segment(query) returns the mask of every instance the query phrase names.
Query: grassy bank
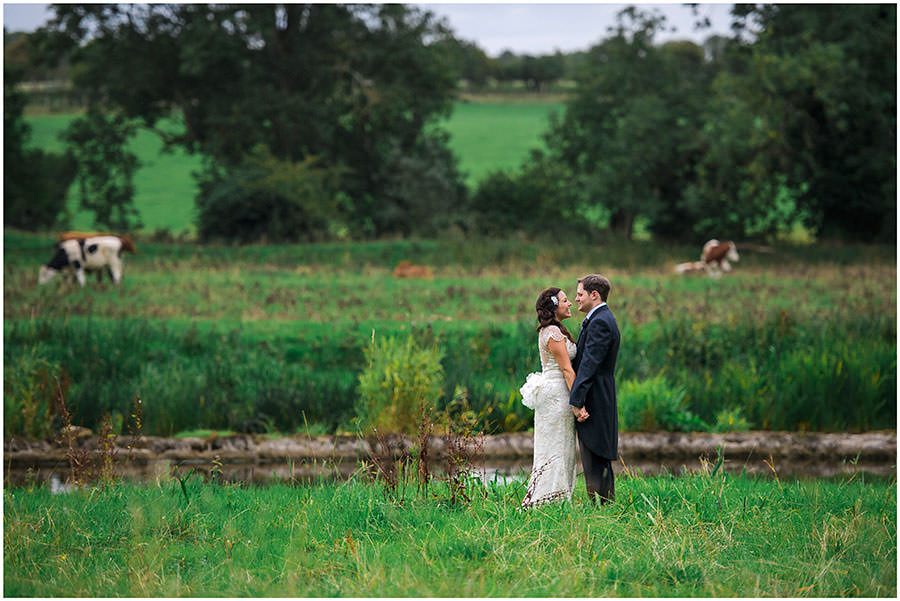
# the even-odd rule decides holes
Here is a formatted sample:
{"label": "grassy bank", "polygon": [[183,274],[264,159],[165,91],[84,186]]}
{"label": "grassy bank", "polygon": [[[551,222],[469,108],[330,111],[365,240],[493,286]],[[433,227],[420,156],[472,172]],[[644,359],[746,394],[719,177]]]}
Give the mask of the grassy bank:
{"label": "grassy bank", "polygon": [[[617,371],[623,428],[692,430],[742,428],[833,430],[891,428],[896,424],[896,274],[892,247],[782,248],[774,255],[745,255],[735,272],[720,280],[674,276],[670,267],[696,250],[634,243],[586,247],[511,241],[457,242],[413,241],[233,248],[141,243],[138,255],[128,256],[124,284],[69,289],[35,284],[37,266],[49,258],[50,237],[5,233],[4,344],[6,434],[21,433],[28,415],[35,428],[47,429],[45,377],[63,374],[72,381],[68,393],[78,423],[94,428],[105,411],[127,415],[136,392],[145,400],[147,434],[166,434],[199,427],[238,429],[261,426],[289,432],[312,420],[324,431],[352,430],[358,376],[365,366],[363,352],[373,337],[414,337],[419,344],[443,348],[444,388],[438,406],[464,394],[488,431],[528,429],[531,418],[516,392],[528,373],[538,369],[532,302],[542,288],[558,283],[573,296],[575,278],[595,270],[608,274],[615,285],[610,301],[624,336]],[[432,266],[435,277],[423,280],[393,279],[391,269],[403,258]],[[568,324],[577,336],[578,316]]]}
{"label": "grassy bank", "polygon": [[521,512],[516,509],[524,492],[521,484],[491,484],[474,492],[470,505],[449,505],[441,483],[435,483],[427,499],[410,489],[403,503],[357,478],[341,483],[304,487],[241,488],[189,481],[183,493],[177,480],[144,486],[124,485],[54,496],[45,490],[4,489],[4,594],[8,596],[250,596],[597,597],[602,596],[803,597],[896,597],[896,483],[853,481],[784,482],[720,474],[676,477],[619,477],[615,505],[597,508],[585,502],[581,479],[573,502]]}

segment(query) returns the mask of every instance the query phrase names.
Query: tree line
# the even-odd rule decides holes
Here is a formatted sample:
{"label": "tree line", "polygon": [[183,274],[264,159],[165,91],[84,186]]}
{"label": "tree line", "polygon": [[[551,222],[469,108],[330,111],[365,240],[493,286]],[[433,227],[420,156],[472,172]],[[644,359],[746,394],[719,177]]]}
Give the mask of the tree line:
{"label": "tree line", "polygon": [[[699,241],[713,235],[737,239],[770,238],[801,223],[819,237],[888,242],[896,239],[896,5],[734,5],[731,37],[711,36],[704,43],[655,41],[666,25],[660,13],[632,7],[622,10],[609,34],[584,53],[532,57],[507,54],[489,60],[473,43],[462,41],[429,11],[405,5],[63,5],[54,5],[51,23],[28,37],[28,62],[51,72],[65,60],[74,90],[88,101],[88,110],[64,134],[70,151],[62,158],[23,150],[22,98],[13,86],[23,75],[5,59],[5,224],[31,229],[51,227],[64,214],[58,189],[34,189],[76,181],[83,206],[94,210],[98,225],[122,230],[136,225],[131,178],[137,165],[125,146],[138,127],[151,128],[168,145],[205,157],[197,199],[199,235],[205,240],[298,241],[389,236],[498,235],[520,232],[535,236],[561,232],[590,238],[611,231],[629,237],[641,220],[656,238]],[[474,86],[505,77],[521,80],[536,91],[562,76],[574,82],[562,115],[548,123],[544,151],[533,151],[518,169],[489,174],[473,191],[467,191],[439,120],[450,114],[462,78]],[[161,125],[172,114],[183,119],[184,128],[174,132]]]}

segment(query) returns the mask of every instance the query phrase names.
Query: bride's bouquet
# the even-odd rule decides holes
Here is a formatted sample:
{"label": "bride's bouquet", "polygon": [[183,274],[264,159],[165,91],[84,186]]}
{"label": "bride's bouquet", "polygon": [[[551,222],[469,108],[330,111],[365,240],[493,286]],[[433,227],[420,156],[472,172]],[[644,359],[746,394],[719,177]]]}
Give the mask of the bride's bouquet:
{"label": "bride's bouquet", "polygon": [[530,409],[535,410],[540,402],[541,398],[541,391],[545,381],[543,372],[536,372],[527,374],[526,381],[520,389],[523,398],[522,403]]}

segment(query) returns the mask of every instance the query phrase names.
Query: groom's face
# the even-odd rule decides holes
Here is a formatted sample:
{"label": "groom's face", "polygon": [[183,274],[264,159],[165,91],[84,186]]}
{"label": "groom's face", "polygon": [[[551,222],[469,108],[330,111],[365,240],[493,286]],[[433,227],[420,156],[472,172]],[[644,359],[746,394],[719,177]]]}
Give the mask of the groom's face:
{"label": "groom's face", "polygon": [[579,311],[583,313],[587,313],[596,305],[600,295],[596,291],[586,292],[581,282],[579,283],[577,288],[576,301]]}

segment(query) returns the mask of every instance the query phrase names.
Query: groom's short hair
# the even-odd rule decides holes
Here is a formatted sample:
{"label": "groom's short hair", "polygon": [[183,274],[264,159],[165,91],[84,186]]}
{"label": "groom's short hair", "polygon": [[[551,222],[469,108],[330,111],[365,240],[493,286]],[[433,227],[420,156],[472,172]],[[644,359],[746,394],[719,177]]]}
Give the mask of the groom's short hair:
{"label": "groom's short hair", "polygon": [[606,302],[611,288],[611,284],[607,278],[598,274],[590,274],[579,279],[578,281],[582,286],[585,291],[589,292],[594,291],[598,292],[603,302]]}

